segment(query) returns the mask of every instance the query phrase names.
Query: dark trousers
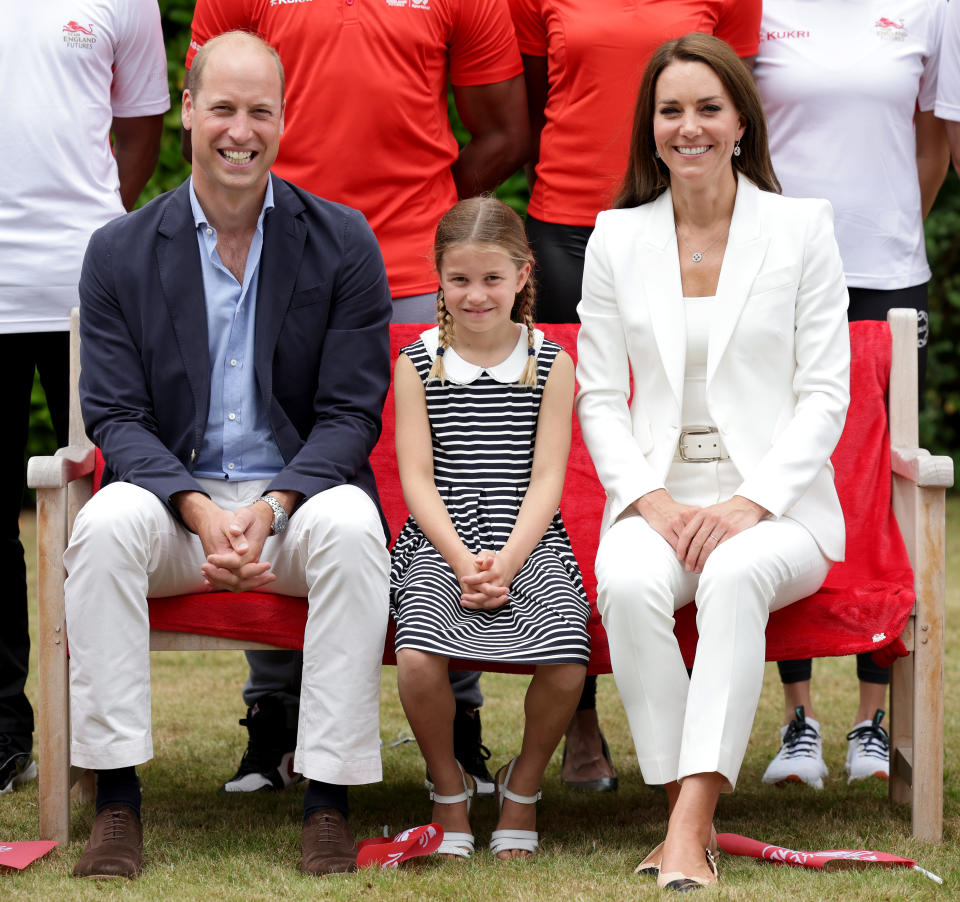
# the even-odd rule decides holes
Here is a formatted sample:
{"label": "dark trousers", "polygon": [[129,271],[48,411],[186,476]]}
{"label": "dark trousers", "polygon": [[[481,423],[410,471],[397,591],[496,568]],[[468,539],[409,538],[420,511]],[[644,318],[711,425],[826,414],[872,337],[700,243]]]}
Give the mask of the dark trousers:
{"label": "dark trousers", "polygon": [[39,373],[51,414],[58,445],[66,445],[68,436],[69,382],[69,334],[64,332],[0,334],[0,383],[6,399],[4,404],[6,437],[0,445],[0,571],[5,575],[0,630],[0,733],[33,733],[33,711],[24,691],[29,659],[29,643],[26,578],[23,548],[20,541],[19,522],[25,483],[25,452],[29,427],[31,395],[35,370]]}
{"label": "dark trousers", "polygon": [[543,222],[528,215],[526,222],[526,232],[535,260],[534,274],[536,290],[535,319],[540,322],[551,323],[579,323],[576,307],[580,303],[586,245],[593,230],[592,226],[574,226]]}

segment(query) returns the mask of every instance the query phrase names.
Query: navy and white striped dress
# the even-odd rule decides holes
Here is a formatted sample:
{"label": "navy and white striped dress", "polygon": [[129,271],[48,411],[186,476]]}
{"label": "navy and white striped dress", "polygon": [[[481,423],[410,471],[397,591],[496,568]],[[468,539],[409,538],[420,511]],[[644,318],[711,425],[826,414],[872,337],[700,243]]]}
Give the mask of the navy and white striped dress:
{"label": "navy and white striped dress", "polygon": [[[538,383],[534,389],[516,384],[527,358],[527,334],[522,328],[516,348],[502,364],[485,369],[466,362],[450,348],[444,354],[447,381],[426,383],[439,340],[436,327],[402,350],[411,359],[424,383],[433,448],[435,482],[460,538],[472,552],[501,550],[511,533],[530,480],[539,409],[545,382],[560,347],[536,332]],[[558,510],[541,540],[511,583],[508,604],[494,611],[464,609],[460,603],[461,590],[452,569],[428,541],[411,515],[404,526],[392,551],[391,606],[396,625],[396,649],[411,648],[439,655],[477,660],[528,664],[588,663],[589,641],[586,626],[590,609],[565,527]]]}

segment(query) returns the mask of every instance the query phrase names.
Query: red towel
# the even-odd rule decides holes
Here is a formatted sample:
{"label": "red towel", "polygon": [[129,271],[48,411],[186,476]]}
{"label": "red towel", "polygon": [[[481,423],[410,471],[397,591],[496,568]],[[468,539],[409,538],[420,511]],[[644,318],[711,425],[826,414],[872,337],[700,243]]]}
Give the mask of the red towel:
{"label": "red towel", "polygon": [[[885,322],[852,323],[851,406],[843,436],[833,457],[840,497],[847,520],[847,561],[834,567],[821,591],[772,615],[768,628],[767,660],[845,654],[885,647],[899,636],[913,603],[913,580],[906,552],[890,506],[890,466],[885,401],[890,361],[890,333]],[[151,621],[153,628],[263,641],[291,648],[302,648],[305,601],[259,593],[213,593],[150,601]],[[610,672],[608,644],[595,607],[596,582],[593,567],[605,498],[574,417],[573,440],[561,507],[593,609],[589,627],[592,642],[591,673]],[[384,431],[372,457],[384,510],[394,538],[408,515],[399,485],[394,447],[394,411],[392,388],[384,410]],[[693,604],[677,614],[677,634],[689,665],[692,661],[696,640]],[[576,358],[577,325],[544,325],[544,331]],[[419,325],[391,326],[392,355],[416,338],[424,327]],[[506,665],[486,665],[483,670],[530,671]],[[388,638],[384,660],[393,664],[392,631]],[[473,668],[477,662],[454,662]]]}

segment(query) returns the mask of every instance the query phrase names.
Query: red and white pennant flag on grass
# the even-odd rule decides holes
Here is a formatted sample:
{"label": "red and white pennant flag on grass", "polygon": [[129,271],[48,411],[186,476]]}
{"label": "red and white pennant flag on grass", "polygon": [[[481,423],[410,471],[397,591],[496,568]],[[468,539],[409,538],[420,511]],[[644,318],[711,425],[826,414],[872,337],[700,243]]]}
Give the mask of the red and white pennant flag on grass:
{"label": "red and white pennant flag on grass", "polygon": [[800,851],[774,845],[732,833],[718,833],[717,838],[719,847],[727,854],[747,856],[768,860],[778,864],[819,869],[826,871],[845,869],[863,869],[871,866],[888,867],[906,867],[917,871],[939,884],[943,884],[943,879],[918,866],[914,860],[887,853],[867,850],[828,850],[813,852]]}

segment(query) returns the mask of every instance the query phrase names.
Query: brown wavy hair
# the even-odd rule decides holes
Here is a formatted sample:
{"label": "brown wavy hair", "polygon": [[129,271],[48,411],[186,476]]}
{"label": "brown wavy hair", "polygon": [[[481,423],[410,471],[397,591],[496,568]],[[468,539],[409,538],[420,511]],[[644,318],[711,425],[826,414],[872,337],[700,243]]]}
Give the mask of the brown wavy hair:
{"label": "brown wavy hair", "polygon": [[[534,347],[534,312],[535,290],[532,269],[534,258],[527,240],[523,222],[514,210],[495,197],[487,195],[461,200],[444,215],[437,226],[434,248],[435,268],[439,274],[445,253],[455,246],[467,244],[488,247],[505,254],[520,269],[526,264],[531,264],[531,271],[524,285],[517,294],[512,312],[512,320],[526,324],[529,351]],[[453,337],[455,323],[445,305],[442,288],[437,293],[437,316],[439,327],[439,351],[428,375],[428,382],[437,379],[442,383],[445,379],[442,357]],[[518,384],[530,387],[537,386],[537,368],[535,355],[529,354]]]}
{"label": "brown wavy hair", "polygon": [[750,72],[728,44],[712,35],[694,32],[662,44],[654,53],[643,75],[636,103],[627,170],[614,204],[616,208],[634,207],[652,201],[670,186],[670,172],[663,160],[655,156],[653,125],[656,86],[663,69],[675,62],[700,62],[710,67],[720,80],[745,125],[745,130],[740,142],[741,156],[731,158],[733,169],[743,174],[763,190],[781,194],[781,187],[774,171],[769,151],[766,121],[761,101]]}

